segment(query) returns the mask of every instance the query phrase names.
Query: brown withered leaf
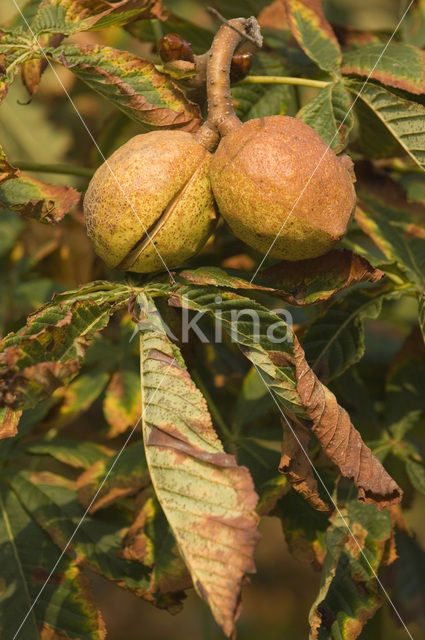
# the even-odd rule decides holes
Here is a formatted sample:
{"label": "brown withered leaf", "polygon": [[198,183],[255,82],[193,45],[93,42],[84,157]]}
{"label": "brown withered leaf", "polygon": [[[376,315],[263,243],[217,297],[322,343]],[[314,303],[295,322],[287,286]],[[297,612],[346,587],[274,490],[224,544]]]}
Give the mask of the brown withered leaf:
{"label": "brown withered leaf", "polygon": [[128,530],[123,541],[123,547],[120,555],[126,559],[140,562],[151,569],[149,589],[145,592],[144,597],[149,600],[149,591],[154,602],[166,607],[170,612],[175,613],[181,609],[181,602],[185,597],[184,591],[192,586],[192,581],[185,564],[178,550],[176,540],[169,526],[158,501],[155,496],[143,499],[142,495],[136,506],[136,512],[134,522]]}
{"label": "brown withered leaf", "polygon": [[325,453],[338,468],[344,477],[353,479],[359,491],[359,500],[363,502],[374,502],[380,509],[400,502],[403,494],[402,490],[386,471],[380,462],[364,443],[359,433],[354,427],[347,412],[338,403],[334,395],[326,386],[321,383],[306,361],[303,349],[294,336],[294,348],[297,384],[297,389],[306,411],[312,423],[312,430],[319,441]]}
{"label": "brown withered leaf", "polygon": [[283,416],[281,420],[283,429],[282,450],[281,459],[279,465],[279,471],[285,474],[294,490],[298,492],[311,506],[319,511],[329,512],[332,508],[320,498],[317,482],[312,466],[306,454],[311,435],[308,429],[298,421],[286,420]]}
{"label": "brown withered leaf", "polygon": [[34,178],[18,174],[13,180],[8,180],[0,185],[0,204],[19,213],[23,216],[45,223],[59,222],[70,210],[73,206],[77,205],[80,199],[80,193],[69,186],[57,186],[42,182]]}
{"label": "brown withered leaf", "polygon": [[6,438],[13,437],[17,434],[17,428],[22,412],[21,410],[13,410],[8,407],[4,407],[6,408],[0,409],[0,439]]}
{"label": "brown withered leaf", "polygon": [[317,258],[302,260],[296,262],[282,261],[260,272],[256,280],[260,284],[278,289],[286,292],[285,298],[290,303],[296,305],[302,305],[322,302],[339,292],[361,282],[377,282],[386,275],[380,270],[375,268],[363,257],[347,249],[335,249]]}

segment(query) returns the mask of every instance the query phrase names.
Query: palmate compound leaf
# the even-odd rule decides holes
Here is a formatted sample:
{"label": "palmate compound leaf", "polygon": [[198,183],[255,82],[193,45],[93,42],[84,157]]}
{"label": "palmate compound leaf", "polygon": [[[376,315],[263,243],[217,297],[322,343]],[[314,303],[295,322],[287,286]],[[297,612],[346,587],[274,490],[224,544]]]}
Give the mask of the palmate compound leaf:
{"label": "palmate compound leaf", "polygon": [[214,617],[229,637],[234,635],[235,623],[240,607],[240,589],[245,573],[255,571],[253,556],[255,545],[258,540],[256,506],[258,499],[248,469],[238,466],[234,457],[225,453],[213,427],[205,400],[191,379],[178,350],[169,340],[157,319],[155,307],[149,299],[139,297],[146,320],[146,328],[140,335],[143,417],[142,425],[147,463],[155,492],[174,535],[198,594],[206,600]]}
{"label": "palmate compound leaf", "polygon": [[383,272],[373,267],[366,259],[355,253],[346,249],[334,249],[321,257],[293,262],[284,260],[261,271],[256,276],[255,283],[250,282],[236,273],[213,267],[202,267],[192,270],[185,270],[179,273],[178,277],[198,285],[225,287],[236,289],[268,292],[283,299],[290,304],[296,306],[302,306],[327,300],[337,293],[356,284],[364,282],[377,282],[384,276]]}
{"label": "palmate compound leaf", "polygon": [[425,169],[425,107],[415,102],[407,100],[384,88],[371,83],[362,84],[348,79],[345,84],[347,88],[358,96],[358,100],[365,104],[379,120],[380,122],[402,148],[421,168]]}
{"label": "palmate compound leaf", "polygon": [[66,35],[81,31],[102,29],[112,25],[122,25],[137,19],[164,18],[161,0],[121,0],[115,3],[104,0],[42,0],[30,28],[37,36],[47,33],[58,33]]}
{"label": "palmate compound leaf", "polygon": [[253,364],[284,412],[288,410],[299,418],[308,420],[307,424],[317,438],[324,452],[346,478],[352,478],[359,491],[359,500],[363,502],[373,502],[380,508],[401,502],[402,491],[362,440],[360,435],[351,422],[348,414],[338,403],[333,393],[321,383],[306,361],[303,349],[289,326],[277,315],[252,300],[218,288],[176,285],[168,303],[186,309],[204,312],[219,321],[224,329],[239,346],[244,354]]}
{"label": "palmate compound leaf", "polygon": [[338,75],[342,56],[338,41],[330,25],[327,21],[323,12],[322,4],[322,0],[284,0],[289,25],[292,33],[298,43],[308,56],[318,64],[321,69]]}
{"label": "palmate compound leaf", "polygon": [[[39,592],[57,561],[60,551],[21,502],[18,495],[8,484],[4,478],[0,478],[0,558],[2,569],[0,596],[0,632],[3,640],[12,640],[25,616],[32,606]],[[107,636],[101,617],[94,604],[90,591],[88,579],[74,562],[65,556],[50,577],[42,594],[33,607],[30,614],[20,630],[18,637],[27,640],[40,640],[40,638],[66,638],[78,640],[101,640]]]}
{"label": "palmate compound leaf", "polygon": [[[390,514],[386,510],[378,512],[374,505],[349,501],[344,510],[333,515],[331,525],[326,532],[325,545],[327,550],[324,562],[320,591],[310,612],[311,640],[326,640],[330,638],[345,640],[353,640],[358,637],[366,621],[372,617],[381,605],[382,601],[375,575],[382,564],[386,564],[395,560],[392,536],[392,526]],[[348,525],[352,532],[351,536]]]}
{"label": "palmate compound leaf", "polygon": [[303,106],[297,114],[297,117],[316,130],[321,137],[336,153],[340,153],[348,143],[348,138],[354,124],[354,119],[352,111],[350,107],[352,100],[349,93],[345,88],[343,82],[339,82],[329,85],[323,88],[310,100]]}
{"label": "palmate compound leaf", "polygon": [[134,120],[140,125],[143,132],[158,128],[177,128],[194,132],[201,125],[201,115],[199,106],[187,99],[182,91],[164,74],[158,72],[152,63],[129,52],[99,45],[70,45],[45,50],[50,59],[60,63],[71,70],[75,75]]}
{"label": "palmate compound leaf", "polygon": [[57,295],[53,300],[28,317],[26,325],[20,331],[7,335],[1,343],[0,362],[0,403],[15,409],[29,407],[62,385],[76,374],[86,350],[97,331],[101,330],[108,324],[110,316],[126,304],[133,293],[127,285],[99,281],[85,285],[73,291]]}

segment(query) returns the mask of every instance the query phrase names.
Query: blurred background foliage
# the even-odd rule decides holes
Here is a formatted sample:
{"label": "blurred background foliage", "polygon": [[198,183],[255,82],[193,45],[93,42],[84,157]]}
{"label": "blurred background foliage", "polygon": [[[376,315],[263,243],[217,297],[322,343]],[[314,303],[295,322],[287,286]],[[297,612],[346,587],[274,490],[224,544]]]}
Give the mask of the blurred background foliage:
{"label": "blurred background foliage", "polygon": [[[116,278],[94,254],[86,236],[81,207],[77,207],[58,224],[49,226],[21,217],[15,212],[3,208],[0,217],[0,333],[4,335],[23,326],[26,316],[54,294],[92,280]],[[0,111],[0,139],[10,162],[38,179],[58,185],[67,184],[83,192],[101,158],[54,74],[47,68],[37,94],[29,101],[25,88],[17,81],[10,89]],[[305,638],[308,633],[308,612],[319,588],[320,574],[290,555],[278,518],[265,518],[261,526],[262,536],[257,555],[257,571],[244,591],[244,614],[238,627],[240,640]],[[353,409],[358,428],[370,429],[370,412],[382,413],[389,367],[417,322],[416,300],[406,297],[386,303],[379,318],[365,321],[366,353],[354,373],[349,370],[333,383],[344,405]],[[192,638],[208,640],[223,638],[205,606],[191,593],[177,619],[92,574],[95,596],[107,624],[109,640],[148,640]],[[196,53],[206,49],[218,24],[205,5],[213,5],[227,17],[247,15],[270,3],[251,0],[166,0],[165,4],[174,14],[169,26],[152,20],[125,28],[111,27],[99,32],[79,33],[68,38],[69,43],[109,45],[132,52],[160,64],[154,43],[168,30],[178,31],[192,42]],[[61,435],[103,442],[111,427],[105,419],[103,404],[107,378],[95,374],[108,359],[108,376],[118,367],[123,355],[118,318],[114,319],[103,338],[92,346],[83,371],[91,381],[91,398],[85,386],[85,396],[66,404],[67,390],[57,390],[40,420],[37,434]],[[56,71],[105,156],[139,131],[139,127],[62,66],[56,65]],[[341,38],[373,32],[385,40],[394,28],[407,2],[396,0],[326,0],[325,13]],[[293,115],[318,92],[308,87],[241,85],[233,89],[236,110],[243,119],[278,113]],[[225,409],[238,416],[237,393],[249,368],[230,356],[203,350],[197,345],[190,357],[198,369],[202,361],[215,372],[207,381]],[[422,554],[422,568],[414,560],[415,571],[407,572],[397,587],[401,613],[414,620],[408,625],[415,640],[425,639],[425,568]],[[195,264],[217,264],[251,271],[257,256],[223,229],[195,260]],[[252,74],[296,75],[301,67],[306,77],[323,77],[298,49],[297,56],[268,46],[253,59]],[[403,640],[407,633],[399,628],[389,607],[384,607],[363,630],[361,640]],[[425,548],[424,496],[417,492],[405,491],[406,519],[418,542]],[[425,178],[402,161],[394,176],[406,188],[409,200],[425,203]],[[425,29],[419,30],[409,17],[403,24],[397,37],[425,47]],[[276,446],[269,454],[276,465],[279,459],[280,428],[275,413],[264,398],[266,412],[274,413],[276,429],[268,434]],[[14,21],[17,13],[12,0],[1,0],[0,15],[2,24]],[[318,310],[291,308],[297,326],[316,316]],[[263,21],[266,44],[275,43],[279,34],[266,14]],[[136,353],[127,347],[126,366],[129,372],[137,370]],[[30,171],[40,165],[69,165],[69,172],[57,173],[57,169]],[[264,432],[248,422],[243,423],[254,439],[264,437]],[[361,392],[367,386],[370,405],[352,399]],[[354,224],[346,245],[355,246],[358,240],[358,230]],[[28,460],[28,467],[35,471],[41,463],[37,456]],[[120,434],[112,433],[114,447],[120,444]],[[21,7],[28,3],[18,0]]]}

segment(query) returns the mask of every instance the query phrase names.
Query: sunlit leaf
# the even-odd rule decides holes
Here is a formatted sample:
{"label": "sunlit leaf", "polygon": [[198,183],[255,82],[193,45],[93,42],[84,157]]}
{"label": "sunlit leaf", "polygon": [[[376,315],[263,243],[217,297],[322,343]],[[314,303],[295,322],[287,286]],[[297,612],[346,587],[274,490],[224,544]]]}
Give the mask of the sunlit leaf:
{"label": "sunlit leaf", "polygon": [[163,18],[163,13],[161,0],[121,0],[114,3],[103,0],[44,0],[41,4],[30,27],[37,35],[45,33],[59,33],[67,35],[80,31],[101,29],[113,25],[121,25],[136,19],[145,18]]}
{"label": "sunlit leaf", "polygon": [[[190,378],[180,354],[159,328],[140,333],[142,381],[144,408],[142,420],[146,457],[154,489],[174,534],[197,591],[208,603],[215,618],[227,635],[232,635],[238,610],[241,584],[245,573],[254,571],[253,553],[258,536],[255,509],[257,498],[248,469],[238,466],[234,457],[225,453],[213,427],[205,400]],[[150,302],[144,303],[148,321],[155,325],[155,316]]]}
{"label": "sunlit leaf", "polygon": [[403,149],[420,167],[425,168],[425,107],[420,104],[404,99],[382,87],[369,83],[363,85],[351,80],[347,85],[359,98],[362,102],[366,104]]}
{"label": "sunlit leaf", "polygon": [[199,106],[187,99],[182,91],[170,80],[168,76],[157,71],[152,63],[129,52],[98,45],[71,45],[47,50],[49,57],[67,67],[90,87],[123,111],[126,115],[140,124],[145,132],[154,128],[171,127],[192,131],[200,127],[201,117]]}
{"label": "sunlit leaf", "polygon": [[424,52],[412,45],[392,42],[388,44],[383,42],[366,44],[345,53],[342,62],[342,73],[356,75],[377,80],[385,85],[401,89],[414,94],[423,94],[425,89],[425,56]]}
{"label": "sunlit leaf", "polygon": [[299,44],[308,56],[318,64],[323,70],[335,73],[339,73],[339,66],[341,62],[341,51],[336,37],[330,25],[327,21],[323,12],[321,0],[284,0],[287,12],[288,23],[294,36]]}

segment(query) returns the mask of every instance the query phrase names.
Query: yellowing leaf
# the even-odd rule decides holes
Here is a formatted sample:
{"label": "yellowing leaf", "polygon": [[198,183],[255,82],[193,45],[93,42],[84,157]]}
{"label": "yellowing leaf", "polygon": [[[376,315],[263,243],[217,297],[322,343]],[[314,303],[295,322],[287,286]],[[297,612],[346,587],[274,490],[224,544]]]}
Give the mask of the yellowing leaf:
{"label": "yellowing leaf", "polygon": [[253,551],[258,540],[256,506],[257,498],[249,472],[246,468],[238,466],[234,457],[225,453],[213,427],[205,400],[190,378],[178,351],[159,329],[140,334],[141,350],[142,398],[144,411],[142,419],[146,456],[153,486],[162,508],[176,538],[178,546],[191,575],[195,589],[208,603],[215,618],[229,637],[234,633],[235,621],[239,612],[240,589],[245,573],[254,571]]}
{"label": "yellowing leaf", "polygon": [[324,70],[329,72],[338,73],[341,60],[341,51],[336,37],[330,25],[327,21],[324,15],[322,6],[323,0],[284,0],[287,13],[287,19],[293,35],[306,54],[320,66]]}

